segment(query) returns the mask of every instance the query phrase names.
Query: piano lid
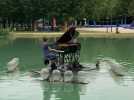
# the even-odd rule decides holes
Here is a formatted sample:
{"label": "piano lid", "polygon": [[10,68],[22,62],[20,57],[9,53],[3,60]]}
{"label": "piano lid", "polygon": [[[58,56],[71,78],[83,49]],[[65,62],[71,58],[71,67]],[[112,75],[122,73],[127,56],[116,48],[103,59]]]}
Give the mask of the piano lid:
{"label": "piano lid", "polygon": [[75,30],[76,28],[77,27],[72,27],[70,28],[58,39],[56,43],[67,43],[74,38],[78,37],[79,34],[80,33]]}

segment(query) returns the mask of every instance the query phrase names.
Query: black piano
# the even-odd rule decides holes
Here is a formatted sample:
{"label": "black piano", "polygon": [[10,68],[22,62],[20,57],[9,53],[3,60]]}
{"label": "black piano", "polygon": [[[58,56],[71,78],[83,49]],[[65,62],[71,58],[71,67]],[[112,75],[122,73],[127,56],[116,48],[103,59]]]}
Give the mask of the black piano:
{"label": "black piano", "polygon": [[64,51],[65,52],[58,52],[58,59],[61,60],[62,58],[64,64],[65,63],[72,63],[76,62],[74,63],[79,63],[80,55],[81,44],[77,42],[72,41],[75,40],[78,36],[79,34],[80,33],[75,30],[75,27],[72,27],[70,28],[56,41],[57,47],[56,49]]}

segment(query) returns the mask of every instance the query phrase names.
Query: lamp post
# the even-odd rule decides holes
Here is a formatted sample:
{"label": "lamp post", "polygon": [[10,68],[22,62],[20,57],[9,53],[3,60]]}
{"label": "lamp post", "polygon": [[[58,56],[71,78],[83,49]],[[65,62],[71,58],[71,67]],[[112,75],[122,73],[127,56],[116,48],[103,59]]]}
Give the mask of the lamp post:
{"label": "lamp post", "polygon": [[112,11],[111,13],[111,33],[112,31]]}
{"label": "lamp post", "polygon": [[84,22],[84,26],[87,26],[86,18],[83,18]]}
{"label": "lamp post", "polygon": [[118,31],[119,26],[119,22],[117,20],[116,27],[116,34],[119,34],[119,29]]}
{"label": "lamp post", "polygon": [[106,32],[108,32],[108,18],[109,20],[108,16],[106,21],[107,23],[107,28]]}
{"label": "lamp post", "polygon": [[2,28],[2,18],[0,16],[0,28]]}
{"label": "lamp post", "polygon": [[113,11],[113,6],[110,6],[110,20],[111,24],[110,22],[111,26],[111,33],[113,30],[112,31],[112,26],[113,22],[112,24],[113,19],[112,18],[113,13],[114,9]]}

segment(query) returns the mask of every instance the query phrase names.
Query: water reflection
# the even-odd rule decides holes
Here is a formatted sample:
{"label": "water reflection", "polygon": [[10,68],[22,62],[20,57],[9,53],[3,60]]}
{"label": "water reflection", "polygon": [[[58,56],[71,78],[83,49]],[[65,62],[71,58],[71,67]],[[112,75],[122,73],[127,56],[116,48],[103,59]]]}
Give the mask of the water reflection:
{"label": "water reflection", "polygon": [[19,80],[21,75],[18,67],[14,72],[8,73],[7,70],[0,71],[0,80]]}
{"label": "water reflection", "polygon": [[0,38],[0,47],[1,47],[8,44],[9,43],[9,39],[5,38]]}
{"label": "water reflection", "polygon": [[41,84],[43,88],[43,92],[44,98],[43,100],[58,100],[56,99],[63,100],[80,100],[80,94],[85,94],[86,90],[85,92],[86,85],[78,84],[63,83],[54,83],[42,82]]}
{"label": "water reflection", "polygon": [[95,61],[97,57],[111,57],[117,60],[117,61],[121,60],[124,61],[128,60],[133,62],[134,58],[134,53],[133,55],[132,51],[134,48],[134,44],[133,46],[134,40],[134,39],[107,39],[89,38],[83,39],[85,38],[81,38],[80,40],[82,48],[81,53],[81,61],[84,62]]}
{"label": "water reflection", "polygon": [[[87,71],[83,74],[87,74],[85,75],[84,76],[84,80],[89,81],[89,83],[87,84],[71,83],[60,83],[62,82],[58,83],[58,82],[53,83],[45,82],[46,81],[42,82],[41,81],[41,86],[42,86],[44,93],[43,91],[44,99],[42,100],[58,100],[56,99],[65,100],[80,100],[80,96],[83,95],[87,94],[87,85],[88,87],[90,83],[94,82],[98,75],[98,71],[97,70],[93,70],[91,71]],[[80,78],[79,76],[78,78]]]}
{"label": "water reflection", "polygon": [[[42,40],[32,39],[16,39],[13,41],[7,40],[3,38],[4,39],[0,39],[0,91],[1,97],[0,95],[0,100],[35,100],[51,100],[55,99],[66,100],[107,100],[107,99],[114,100],[123,96],[122,100],[129,100],[127,99],[132,100],[134,96],[133,97],[134,87],[134,55],[133,51],[134,47],[134,39],[104,39],[84,38],[80,38],[81,45],[82,45],[80,62],[89,64],[90,63],[94,63],[98,57],[108,57],[116,59],[119,62],[125,62],[126,65],[124,66],[127,73],[129,73],[129,74],[122,77],[119,77],[114,74],[109,72],[107,65],[101,67],[100,71],[90,71],[87,75],[88,81],[89,79],[89,84],[86,85],[80,84],[55,83],[54,84],[46,82],[35,81],[37,77],[32,77],[32,78],[27,75],[26,76],[19,73],[25,73],[30,71],[31,70],[35,70],[40,69],[44,67],[42,59],[42,50],[40,45],[41,41]],[[19,57],[20,59],[20,72],[15,73],[8,73],[10,74],[5,73],[6,68],[5,65],[12,57]],[[50,42],[54,41],[51,37]],[[12,97],[8,97],[9,94]],[[129,98],[130,96],[132,99]]]}
{"label": "water reflection", "polygon": [[110,74],[115,83],[122,86],[130,86],[134,84],[134,77],[129,75],[122,76],[118,76],[116,75],[111,71],[109,71]]}

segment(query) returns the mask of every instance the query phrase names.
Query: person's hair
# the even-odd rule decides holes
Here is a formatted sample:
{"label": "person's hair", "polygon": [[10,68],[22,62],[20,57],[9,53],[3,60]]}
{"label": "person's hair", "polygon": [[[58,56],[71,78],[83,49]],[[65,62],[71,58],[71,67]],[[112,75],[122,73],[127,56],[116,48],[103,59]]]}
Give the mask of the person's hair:
{"label": "person's hair", "polygon": [[48,39],[44,37],[43,40],[45,43]]}

